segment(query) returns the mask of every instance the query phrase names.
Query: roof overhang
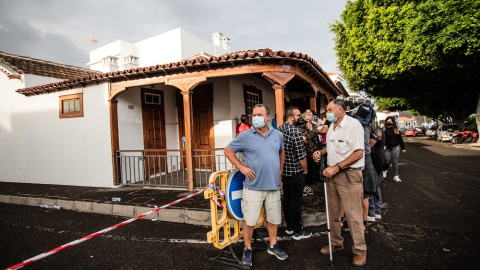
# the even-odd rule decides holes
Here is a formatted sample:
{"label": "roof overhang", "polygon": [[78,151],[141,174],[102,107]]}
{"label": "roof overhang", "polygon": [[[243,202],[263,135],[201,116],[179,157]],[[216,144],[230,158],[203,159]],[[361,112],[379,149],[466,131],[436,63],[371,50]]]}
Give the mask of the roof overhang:
{"label": "roof overhang", "polygon": [[130,82],[153,83],[166,82],[169,78],[180,77],[190,77],[205,76],[206,78],[247,74],[259,74],[274,70],[278,72],[289,72],[301,77],[317,85],[324,91],[328,91],[331,95],[336,96],[342,94],[348,95],[345,89],[332,81],[324,70],[319,66],[317,62],[307,55],[299,53],[278,51],[274,52],[269,49],[245,51],[227,54],[217,57],[211,56],[201,57],[165,64],[106,73],[101,73],[89,76],[21,89],[18,89],[17,92],[27,96],[49,93],[65,90],[69,90],[76,87],[84,87],[88,84],[104,82],[108,81],[112,83],[125,82],[127,86]]}

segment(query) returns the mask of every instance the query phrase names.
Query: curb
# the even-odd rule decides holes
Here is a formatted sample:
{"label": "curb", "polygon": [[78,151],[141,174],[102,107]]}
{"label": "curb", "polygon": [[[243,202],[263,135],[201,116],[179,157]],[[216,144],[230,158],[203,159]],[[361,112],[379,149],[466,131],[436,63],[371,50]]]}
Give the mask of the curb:
{"label": "curb", "polygon": [[[42,204],[49,205],[57,205],[66,210],[81,212],[118,216],[132,218],[152,210],[152,208],[148,207],[129,205],[110,204],[82,201],[72,201],[61,199],[39,198],[5,195],[0,195],[0,203],[5,203],[32,206],[38,206]],[[161,221],[196,225],[211,226],[211,211],[202,209],[182,208],[170,207],[153,213],[141,219],[153,219]],[[326,216],[324,212],[304,212],[302,215],[303,225],[307,227],[310,226],[318,226],[326,224]]]}

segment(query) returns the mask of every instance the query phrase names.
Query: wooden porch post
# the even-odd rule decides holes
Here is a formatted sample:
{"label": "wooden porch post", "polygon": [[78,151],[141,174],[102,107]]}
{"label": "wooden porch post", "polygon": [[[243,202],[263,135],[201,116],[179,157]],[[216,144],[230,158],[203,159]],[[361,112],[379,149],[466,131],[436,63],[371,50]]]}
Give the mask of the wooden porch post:
{"label": "wooden porch post", "polygon": [[118,119],[118,113],[117,108],[118,100],[114,99],[110,99],[109,102],[110,120],[111,142],[112,159],[113,175],[113,183],[114,185],[118,185],[117,178],[117,170],[116,155],[116,151],[119,150],[119,142]]}
{"label": "wooden porch post", "polygon": [[275,90],[275,99],[276,109],[277,127],[283,124],[283,121],[285,113],[285,109],[284,90],[287,83],[295,77],[295,74],[286,72],[265,72],[261,75],[270,82]]}
{"label": "wooden porch post", "polygon": [[194,175],[195,169],[193,165],[193,159],[192,136],[193,125],[192,121],[193,117],[192,113],[192,89],[197,85],[207,80],[206,76],[201,76],[197,77],[191,77],[175,79],[171,79],[167,78],[165,84],[173,86],[180,89],[181,93],[183,97],[184,119],[184,127],[186,158],[187,175],[188,183],[188,190],[193,191],[195,187],[195,179]]}
{"label": "wooden porch post", "polygon": [[184,126],[186,158],[187,175],[188,183],[188,190],[193,192],[195,185],[194,171],[193,164],[193,160],[192,137],[192,97],[193,91],[182,91],[181,93],[183,96],[184,120]]}
{"label": "wooden porch post", "polygon": [[284,93],[285,85],[277,85],[279,84],[272,86],[275,90],[275,97],[276,111],[277,127],[282,126],[285,113]]}
{"label": "wooden porch post", "polygon": [[313,111],[317,112],[316,105],[316,100],[315,96],[311,96],[310,99],[310,110],[314,110]]}

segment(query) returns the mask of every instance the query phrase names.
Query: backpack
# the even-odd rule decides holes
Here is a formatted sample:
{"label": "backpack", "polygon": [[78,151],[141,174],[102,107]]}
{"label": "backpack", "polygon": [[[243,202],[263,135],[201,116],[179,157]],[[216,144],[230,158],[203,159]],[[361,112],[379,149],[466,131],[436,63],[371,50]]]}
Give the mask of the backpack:
{"label": "backpack", "polygon": [[373,122],[376,116],[375,112],[372,105],[368,103],[361,103],[356,107],[348,112],[348,113],[351,117],[355,118],[364,126],[366,126]]}

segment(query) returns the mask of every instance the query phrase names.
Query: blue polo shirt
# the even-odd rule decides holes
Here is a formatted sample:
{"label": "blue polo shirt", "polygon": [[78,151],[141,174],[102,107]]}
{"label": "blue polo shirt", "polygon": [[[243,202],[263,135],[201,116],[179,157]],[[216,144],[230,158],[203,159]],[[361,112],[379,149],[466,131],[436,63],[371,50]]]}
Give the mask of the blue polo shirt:
{"label": "blue polo shirt", "polygon": [[245,179],[245,188],[252,190],[280,190],[280,178],[279,180],[280,167],[279,152],[284,149],[283,141],[283,137],[282,133],[274,129],[269,129],[265,137],[261,134],[252,126],[249,130],[238,135],[228,146],[234,153],[242,152],[245,158],[246,165],[254,171],[256,175],[256,178],[252,180]]}

